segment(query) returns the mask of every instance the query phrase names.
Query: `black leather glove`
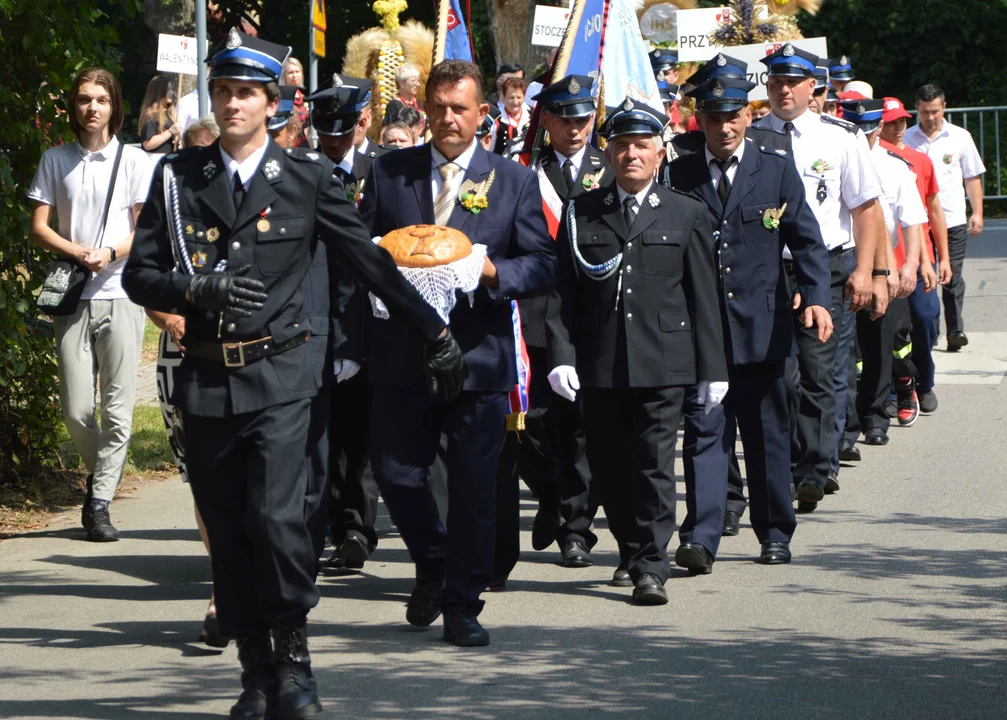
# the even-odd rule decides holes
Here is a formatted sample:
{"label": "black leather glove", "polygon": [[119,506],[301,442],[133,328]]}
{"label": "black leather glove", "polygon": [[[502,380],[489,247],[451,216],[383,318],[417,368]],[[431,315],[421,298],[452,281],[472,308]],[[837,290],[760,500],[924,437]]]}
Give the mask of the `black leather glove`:
{"label": "black leather glove", "polygon": [[425,348],[425,367],[428,385],[431,394],[437,395],[443,390],[444,398],[448,401],[455,399],[461,391],[465,380],[468,376],[468,368],[461,349],[448,328],[443,336],[428,343]]}
{"label": "black leather glove", "polygon": [[265,286],[258,280],[242,277],[250,268],[247,264],[233,274],[217,273],[193,276],[189,285],[189,299],[192,304],[215,312],[224,312],[237,317],[250,317],[254,311],[261,310],[269,296],[264,292]]}

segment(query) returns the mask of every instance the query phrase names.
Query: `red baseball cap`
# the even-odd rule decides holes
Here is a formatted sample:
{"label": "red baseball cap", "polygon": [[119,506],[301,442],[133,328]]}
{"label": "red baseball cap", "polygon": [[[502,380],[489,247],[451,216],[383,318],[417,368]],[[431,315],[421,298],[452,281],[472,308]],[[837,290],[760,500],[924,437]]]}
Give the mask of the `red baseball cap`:
{"label": "red baseball cap", "polygon": [[838,95],[840,101],[846,101],[863,100],[868,99],[865,95],[859,92],[855,91],[844,91]]}
{"label": "red baseball cap", "polygon": [[909,119],[911,116],[905,109],[903,104],[899,99],[892,97],[885,97],[882,119],[885,123],[889,123],[901,118]]}

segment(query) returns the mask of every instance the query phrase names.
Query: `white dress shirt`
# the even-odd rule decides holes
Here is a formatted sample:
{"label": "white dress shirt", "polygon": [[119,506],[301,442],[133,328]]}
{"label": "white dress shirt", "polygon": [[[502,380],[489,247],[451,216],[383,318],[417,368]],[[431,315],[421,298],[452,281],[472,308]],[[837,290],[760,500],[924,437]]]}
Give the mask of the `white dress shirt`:
{"label": "white dress shirt", "polygon": [[983,174],[986,170],[970,132],[944,120],[941,130],[933,140],[929,139],[918,125],[911,127],[905,132],[903,140],[906,145],[928,155],[934,166],[939,189],[938,197],[945,214],[948,228],[967,224],[965,196],[963,180]]}
{"label": "white dress shirt", "polygon": [[917,189],[915,175],[906,162],[890,153],[877,142],[871,150],[871,158],[879,177],[882,191],[881,204],[886,224],[893,246],[897,244],[898,233],[897,226],[905,228],[914,225],[928,223],[928,216]]}
{"label": "white dress shirt", "polygon": [[[640,192],[635,194],[636,204],[633,209],[634,217],[638,214],[647,196],[651,191],[653,187],[653,183]],[[616,186],[620,207],[623,207],[626,199],[631,196],[629,192],[625,191],[617,182]]]}
{"label": "white dress shirt", "polygon": [[553,147],[553,151],[556,159],[562,169],[563,164],[568,160],[573,164],[573,178],[575,179],[579,176],[581,167],[585,156],[587,146],[585,145],[573,155],[568,157]]}
{"label": "white dress shirt", "polygon": [[343,170],[348,174],[353,174],[353,162],[355,158],[354,152],[357,152],[352,145],[344,155],[342,159],[338,162],[334,164]]}
{"label": "white dress shirt", "polygon": [[[837,248],[851,249],[855,247],[851,211],[881,196],[881,188],[869,154],[869,146],[863,132],[851,132],[830,116],[822,116],[808,110],[793,121],[792,150],[796,167],[805,185],[806,200],[818,220],[826,248],[831,251]],[[782,132],[785,121],[771,112],[755,124]],[[819,188],[823,183],[826,191],[824,200],[818,200]],[[784,258],[793,257],[785,247]]]}
{"label": "white dress shirt", "polygon": [[257,171],[270,141],[267,136],[266,142],[243,161],[239,163],[224,150],[223,145],[220,145],[220,151],[231,189],[232,195],[235,189],[233,179],[236,170],[245,190],[248,190],[249,184]]}
{"label": "white dress shirt", "polygon": [[[710,170],[712,182],[715,192],[720,181],[722,172],[718,164],[721,161],[710,151],[708,147],[704,148],[707,164]],[[742,141],[731,157],[736,158],[736,162],[732,162],[727,169],[728,181],[733,185],[734,181],[744,153],[746,143]]]}
{"label": "white dress shirt", "polygon": [[[459,156],[451,162],[460,167],[461,171],[456,173],[452,181],[453,192],[457,193],[462,183],[478,144],[478,140],[474,139],[470,146]],[[443,181],[439,168],[448,161],[431,142],[431,170],[432,196],[435,202],[441,189]]]}

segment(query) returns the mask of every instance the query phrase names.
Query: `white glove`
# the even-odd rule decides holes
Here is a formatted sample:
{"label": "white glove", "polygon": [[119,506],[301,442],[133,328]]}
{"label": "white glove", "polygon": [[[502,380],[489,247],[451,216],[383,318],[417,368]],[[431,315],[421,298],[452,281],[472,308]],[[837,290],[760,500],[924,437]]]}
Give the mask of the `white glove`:
{"label": "white glove", "polygon": [[580,388],[579,378],[575,367],[563,365],[555,368],[550,372],[547,378],[552,389],[555,393],[572,402],[576,399],[577,392]]}
{"label": "white glove", "polygon": [[359,372],[360,368],[359,364],[351,360],[338,358],[334,360],[334,371],[336,375],[337,384],[343,382],[352,378]]}
{"label": "white glove", "polygon": [[704,414],[708,414],[715,407],[721,403],[726,396],[729,389],[729,383],[722,381],[710,382],[712,381],[699,381],[697,390],[698,401],[704,405]]}

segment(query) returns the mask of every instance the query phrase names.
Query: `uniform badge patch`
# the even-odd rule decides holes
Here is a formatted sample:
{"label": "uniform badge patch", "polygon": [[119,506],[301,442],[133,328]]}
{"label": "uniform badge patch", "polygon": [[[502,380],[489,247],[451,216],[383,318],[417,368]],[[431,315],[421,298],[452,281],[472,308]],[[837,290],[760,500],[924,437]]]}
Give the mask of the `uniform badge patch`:
{"label": "uniform badge patch", "polygon": [[219,229],[215,227],[210,227],[206,232],[206,238],[208,242],[213,243],[219,239],[220,235]]}
{"label": "uniform badge patch", "polygon": [[657,208],[660,204],[660,199],[656,193],[651,193],[648,197],[648,202],[652,208]]}
{"label": "uniform badge patch", "polygon": [[190,235],[194,234],[194,230],[193,225],[189,224],[185,226],[185,234]]}
{"label": "uniform badge patch", "polygon": [[204,178],[207,180],[211,179],[216,172],[217,168],[215,162],[211,160],[204,166],[203,171]]}
{"label": "uniform badge patch", "polygon": [[313,161],[317,161],[319,159],[319,155],[313,152],[309,152],[305,154],[307,158]]}
{"label": "uniform badge patch", "polygon": [[263,171],[268,180],[274,180],[280,173],[280,165],[275,159],[271,159],[263,166]]}
{"label": "uniform badge patch", "polygon": [[605,196],[603,203],[607,206],[611,206],[615,200],[614,194],[610,193]]}
{"label": "uniform badge patch", "polygon": [[191,257],[193,266],[201,268],[207,264],[207,257],[206,253],[199,251],[193,253],[192,258]]}

